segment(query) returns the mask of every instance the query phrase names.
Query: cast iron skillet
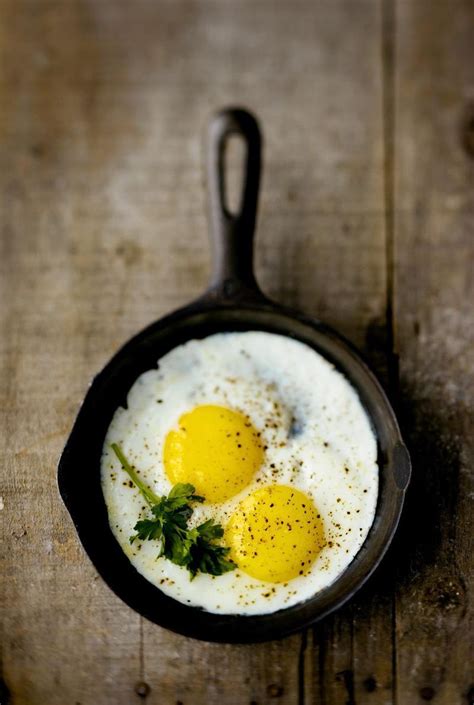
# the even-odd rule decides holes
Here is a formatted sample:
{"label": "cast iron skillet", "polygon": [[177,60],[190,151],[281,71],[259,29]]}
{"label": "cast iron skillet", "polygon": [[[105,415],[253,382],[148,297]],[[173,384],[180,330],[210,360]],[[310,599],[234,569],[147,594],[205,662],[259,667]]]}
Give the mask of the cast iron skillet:
{"label": "cast iron skillet", "polygon": [[[261,138],[257,123],[253,116],[239,108],[217,113],[210,125],[208,162],[214,267],[210,289],[196,301],[151,325],[123,346],[92,382],[59,462],[58,477],[60,493],[72,517],[82,544],[99,573],[114,592],[131,607],[153,622],[187,636],[221,642],[253,642],[273,639],[301,629],[339,607],[357,591],[377,566],[388,547],[397,526],[410,476],[410,459],[402,440],[394,413],[379,383],[349,343],[321,322],[270,301],[260,291],[253,274],[253,241],[260,173]],[[380,470],[380,488],[374,523],[363,546],[351,564],[335,582],[305,602],[272,614],[256,616],[222,616],[184,605],[168,597],[138,573],[122,551],[110,530],[100,483],[100,457],[104,438],[113,414],[119,405],[125,406],[128,391],[141,373],[156,366],[158,359],[170,350],[190,339],[201,338],[220,331],[241,331],[262,330],[280,334],[301,340],[321,353],[343,372],[357,390],[370,417],[378,439],[378,459]],[[243,189],[239,214],[231,214],[226,207],[224,156],[226,142],[230,134],[239,135],[246,145],[246,163]]]}

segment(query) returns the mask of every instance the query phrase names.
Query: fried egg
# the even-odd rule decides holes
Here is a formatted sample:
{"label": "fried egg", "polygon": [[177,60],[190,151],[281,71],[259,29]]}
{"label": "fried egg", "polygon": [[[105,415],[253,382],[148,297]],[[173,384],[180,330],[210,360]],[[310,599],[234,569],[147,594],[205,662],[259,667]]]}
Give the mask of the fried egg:
{"label": "fried egg", "polygon": [[[354,388],[336,367],[308,345],[281,335],[253,331],[217,334],[176,347],[159,360],[157,368],[143,373],[129,391],[126,408],[117,408],[105,438],[101,466],[102,487],[112,531],[129,560],[145,578],[178,601],[220,614],[265,614],[302,602],[335,581],[359,552],[374,519],[378,490],[377,442],[370,421]],[[206,501],[194,507],[190,528],[211,518],[224,528],[223,542],[237,568],[218,577],[200,573],[191,582],[188,570],[160,557],[158,541],[130,541],[137,520],[148,516],[144,500],[124,471],[110,447],[116,442],[143,481],[158,495],[166,495],[176,483],[190,483]]]}

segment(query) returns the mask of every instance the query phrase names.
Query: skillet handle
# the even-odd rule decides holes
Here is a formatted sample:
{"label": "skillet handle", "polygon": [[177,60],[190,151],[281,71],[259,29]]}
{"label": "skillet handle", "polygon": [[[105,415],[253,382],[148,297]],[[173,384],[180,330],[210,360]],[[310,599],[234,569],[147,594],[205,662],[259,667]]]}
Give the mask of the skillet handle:
{"label": "skillet handle", "polygon": [[[256,282],[253,269],[253,243],[260,178],[261,158],[261,136],[258,124],[254,116],[243,109],[234,108],[221,111],[214,116],[209,126],[207,175],[210,204],[211,236],[213,251],[213,268],[209,293],[212,298],[231,300],[252,299],[262,299],[263,295]],[[244,181],[241,191],[241,200],[237,213],[231,213],[226,206],[225,151],[228,139],[232,135],[237,135],[243,140],[246,152],[244,171]]]}

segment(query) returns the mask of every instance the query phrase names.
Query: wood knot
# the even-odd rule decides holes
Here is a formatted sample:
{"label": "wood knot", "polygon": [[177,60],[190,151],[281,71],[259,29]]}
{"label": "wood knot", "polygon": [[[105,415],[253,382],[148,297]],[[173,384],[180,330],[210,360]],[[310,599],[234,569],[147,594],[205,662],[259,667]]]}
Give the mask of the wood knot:
{"label": "wood knot", "polygon": [[121,258],[124,263],[126,267],[131,267],[140,260],[142,255],[142,251],[140,247],[133,242],[128,240],[124,240],[124,241],[118,244],[115,251],[117,256]]}
{"label": "wood knot", "polygon": [[427,686],[420,689],[420,696],[423,700],[427,701],[431,701],[434,698],[435,694],[435,690],[431,687]]}
{"label": "wood knot", "polygon": [[43,158],[46,154],[46,147],[44,144],[40,143],[36,143],[32,145],[31,144],[30,151],[31,154],[34,158],[39,159]]}
{"label": "wood knot", "polygon": [[371,676],[370,676],[363,681],[363,685],[366,691],[370,693],[375,691],[377,687],[377,683],[375,678]]}
{"label": "wood knot", "polygon": [[147,683],[142,681],[143,682],[137,682],[134,689],[136,694],[140,697],[142,698],[146,698],[150,692],[150,687]]}
{"label": "wood knot", "polygon": [[270,697],[275,698],[279,697],[283,694],[284,690],[282,686],[275,684],[270,684],[267,688],[267,692],[269,696]]}

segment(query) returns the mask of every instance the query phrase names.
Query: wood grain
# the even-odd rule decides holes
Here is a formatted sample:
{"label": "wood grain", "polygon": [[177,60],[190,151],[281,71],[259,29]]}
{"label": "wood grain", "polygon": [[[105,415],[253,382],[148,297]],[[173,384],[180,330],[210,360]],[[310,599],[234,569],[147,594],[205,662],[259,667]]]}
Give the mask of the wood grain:
{"label": "wood grain", "polygon": [[[471,685],[469,627],[472,555],[468,476],[472,461],[472,261],[473,161],[464,147],[472,102],[472,4],[467,0],[340,0],[328,1],[173,0],[0,0],[0,116],[1,268],[0,342],[2,443],[0,585],[1,673],[14,705],[119,705],[145,701],[150,705],[297,705],[409,705],[433,698],[442,705],[468,704]],[[227,646],[199,643],[164,631],[133,613],[103,585],[83,552],[56,490],[56,462],[89,379],[125,339],[155,318],[195,297],[205,286],[209,270],[202,140],[211,111],[230,103],[247,105],[261,117],[265,134],[265,163],[256,253],[258,279],[268,295],[322,317],[362,348],[386,385],[397,378],[391,338],[400,357],[401,399],[405,429],[415,461],[415,482],[400,536],[376,575],[348,606],[304,634],[258,646]],[[8,700],[0,685],[0,705]]]}
{"label": "wood grain", "polygon": [[474,294],[473,261],[474,160],[465,148],[466,119],[472,116],[474,46],[472,39],[474,4],[462,1],[398,3],[396,16],[397,50],[395,93],[395,263],[396,344],[400,358],[401,395],[405,433],[413,454],[414,470],[413,484],[399,539],[399,565],[396,626],[397,646],[397,702],[421,703],[429,701],[463,705],[474,699],[473,636],[473,553],[472,470],[474,462],[473,430],[474,356],[473,298]]}

